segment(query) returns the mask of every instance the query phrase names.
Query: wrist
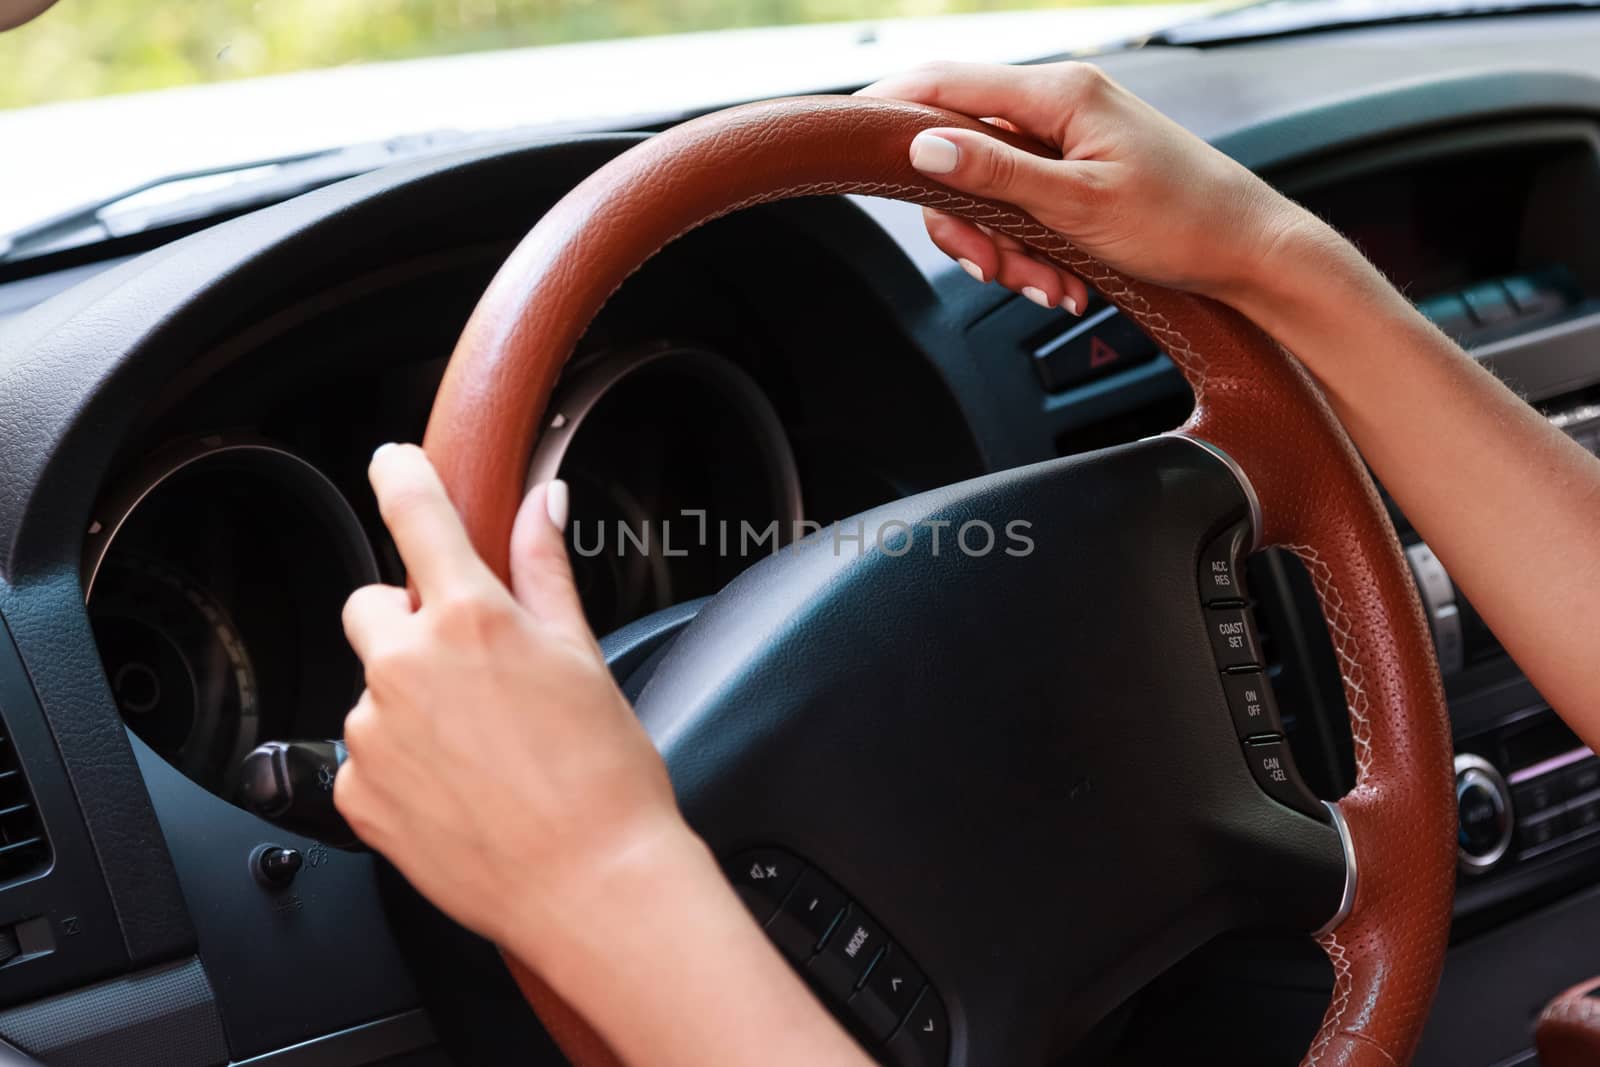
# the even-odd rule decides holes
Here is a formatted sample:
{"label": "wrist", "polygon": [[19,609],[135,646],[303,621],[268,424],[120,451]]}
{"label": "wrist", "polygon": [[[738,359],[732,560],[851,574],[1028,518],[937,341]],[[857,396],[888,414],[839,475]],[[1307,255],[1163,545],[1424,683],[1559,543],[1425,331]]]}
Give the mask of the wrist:
{"label": "wrist", "polygon": [[1302,279],[1324,273],[1339,257],[1343,239],[1324,222],[1300,206],[1271,194],[1275,202],[1260,209],[1258,220],[1241,228],[1246,236],[1238,245],[1239,253],[1234,262],[1207,294],[1258,321],[1258,313],[1265,308],[1301,299]]}
{"label": "wrist", "polygon": [[606,930],[633,923],[676,898],[685,886],[704,883],[708,872],[722,878],[708,849],[674,809],[630,828],[602,849],[589,850],[584,857],[561,871],[548,871],[520,883],[504,911],[504,921],[493,939],[559,989],[568,975],[582,969],[591,953],[604,948]]}

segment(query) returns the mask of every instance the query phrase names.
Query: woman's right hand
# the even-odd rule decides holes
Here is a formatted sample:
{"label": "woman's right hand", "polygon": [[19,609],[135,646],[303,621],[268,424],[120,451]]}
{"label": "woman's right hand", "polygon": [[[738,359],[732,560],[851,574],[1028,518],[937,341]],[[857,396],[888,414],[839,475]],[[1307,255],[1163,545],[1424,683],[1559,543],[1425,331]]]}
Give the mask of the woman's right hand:
{"label": "woman's right hand", "polygon": [[[971,130],[938,128],[921,133],[912,142],[911,161],[918,169],[954,189],[1013,204],[1108,265],[1132,277],[1225,300],[1255,283],[1272,251],[1287,234],[1321,224],[1247,170],[1112,81],[1097,67],[1077,61],[1035,66],[1000,66],[954,63],[931,64],[868,86],[861,94],[917,102],[998,121],[1061,152],[1062,159],[1042,158]],[[1086,306],[1084,282],[1025,251],[1018,241],[931,209],[925,217],[932,240],[980,281],[995,280],[1039,303],[1079,312]]]}

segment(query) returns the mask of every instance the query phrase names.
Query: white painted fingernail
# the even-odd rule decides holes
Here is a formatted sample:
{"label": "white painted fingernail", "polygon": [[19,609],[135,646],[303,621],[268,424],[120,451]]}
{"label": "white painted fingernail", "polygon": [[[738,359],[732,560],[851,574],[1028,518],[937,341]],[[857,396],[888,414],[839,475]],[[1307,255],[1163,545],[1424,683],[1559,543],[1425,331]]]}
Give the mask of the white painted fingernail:
{"label": "white painted fingernail", "polygon": [[374,451],[371,458],[375,460],[386,451],[395,447],[395,442],[386,442],[378,446]]}
{"label": "white painted fingernail", "polygon": [[913,167],[923,172],[931,174],[947,174],[955,170],[959,161],[959,152],[956,144],[942,137],[925,132],[915,135],[910,147],[910,161]]}
{"label": "white painted fingernail", "polygon": [[568,521],[570,504],[568,484],[561,480],[553,480],[546,485],[546,504],[548,517],[558,531],[564,531]]}
{"label": "white painted fingernail", "polygon": [[983,270],[979,265],[967,258],[958,258],[957,263],[967,274],[980,283],[986,283],[986,278]]}
{"label": "white painted fingernail", "polygon": [[1060,302],[1060,307],[1065,310],[1074,315],[1079,315],[1080,313],[1076,299],[1070,295],[1065,295]]}
{"label": "white painted fingernail", "polygon": [[1021,295],[1043,308],[1051,308],[1053,305],[1047,294],[1042,290],[1036,287],[1029,286],[1021,289]]}

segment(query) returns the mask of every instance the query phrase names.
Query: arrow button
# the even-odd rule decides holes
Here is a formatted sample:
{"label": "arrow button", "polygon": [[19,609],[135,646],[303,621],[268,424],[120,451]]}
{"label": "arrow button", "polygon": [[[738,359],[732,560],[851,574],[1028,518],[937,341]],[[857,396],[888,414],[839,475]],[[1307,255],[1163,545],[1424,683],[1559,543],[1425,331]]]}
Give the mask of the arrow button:
{"label": "arrow button", "polygon": [[873,964],[860,988],[849,1000],[850,1010],[868,1033],[880,1041],[888,1038],[909,1014],[925,984],[922,974],[898,946],[890,944]]}
{"label": "arrow button", "polygon": [[899,1067],[944,1067],[948,1063],[950,1046],[948,1013],[932,986],[925,988],[904,1023],[888,1043],[889,1061]]}

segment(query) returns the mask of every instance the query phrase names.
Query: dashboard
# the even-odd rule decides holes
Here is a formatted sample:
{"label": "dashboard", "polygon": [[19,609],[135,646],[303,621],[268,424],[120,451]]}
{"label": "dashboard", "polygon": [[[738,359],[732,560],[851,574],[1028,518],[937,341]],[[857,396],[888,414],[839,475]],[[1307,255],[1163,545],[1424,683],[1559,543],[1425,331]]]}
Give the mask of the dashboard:
{"label": "dashboard", "polygon": [[[338,605],[359,584],[404,579],[363,480],[377,444],[419,438],[455,337],[498,264],[549,203],[639,135],[601,132],[409,162],[186,236],[174,232],[0,270],[0,454],[7,456],[0,523],[0,702],[18,794],[0,796],[0,868],[0,1037],[50,1062],[212,1064],[485,1062],[554,1056],[486,946],[438,917],[377,860],[262,823],[241,801],[243,758],[262,741],[334,739],[362,680],[338,627]],[[1008,467],[1133,440],[1177,426],[1193,403],[1181,376],[1153,344],[1097,302],[1080,321],[971,283],[925,242],[917,209],[858,197],[791,201],[724,218],[674,244],[622,288],[590,330],[547,412],[529,478],[567,477],[577,521],[570,537],[585,610],[622,681],[738,571],[808,530],[902,496]],[[1218,49],[1136,49],[1100,59],[1115,75],[1339,226],[1442,326],[1592,450],[1600,441],[1600,19],[1551,15],[1338,33]],[[1599,967],[1600,767],[1508,659],[1398,510],[1393,511],[1439,650],[1456,731],[1463,836],[1454,948],[1419,1064],[1528,1063],[1530,1008]],[[1299,1054],[1320,1018],[1332,975],[1308,944],[1263,933],[1212,944],[1102,1025],[1082,1062],[1165,1062],[1195,1037],[1237,1063],[1277,1063]],[[1286,734],[1311,789],[1334,798],[1354,780],[1340,681],[1307,577],[1290,556],[1268,551],[1251,560],[1249,579]],[[250,865],[266,842],[304,857],[290,890],[265,892]],[[1277,1022],[1265,1035],[1247,1019],[1266,1005]],[[87,694],[66,680],[75,672],[107,683]]]}

